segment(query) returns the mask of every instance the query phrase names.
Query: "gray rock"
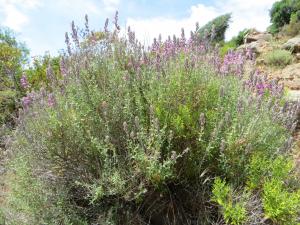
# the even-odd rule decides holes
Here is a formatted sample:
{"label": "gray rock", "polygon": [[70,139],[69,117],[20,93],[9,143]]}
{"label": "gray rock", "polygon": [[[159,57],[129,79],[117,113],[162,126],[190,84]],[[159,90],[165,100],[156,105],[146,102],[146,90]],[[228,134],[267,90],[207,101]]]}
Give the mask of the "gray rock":
{"label": "gray rock", "polygon": [[291,39],[289,39],[285,44],[284,43],[282,47],[287,50],[291,50],[294,53],[300,53],[300,36],[296,36],[298,37],[295,37]]}
{"label": "gray rock", "polygon": [[292,64],[287,66],[281,70],[278,71],[273,73],[272,76],[274,78],[278,78],[281,80],[282,80],[286,87],[290,89],[296,91],[297,89],[297,94],[300,90],[300,63],[296,63],[298,64]]}
{"label": "gray rock", "polygon": [[245,36],[244,43],[250,43],[262,40],[265,41],[270,41],[272,39],[272,35],[268,33],[264,32],[260,32],[254,31],[249,33]]}
{"label": "gray rock", "polygon": [[244,44],[238,47],[238,50],[243,50],[250,49],[257,54],[261,54],[262,53],[268,49],[270,48],[270,43],[266,41],[262,40],[260,40],[253,42]]}
{"label": "gray rock", "polygon": [[300,100],[300,91],[298,90],[292,90],[288,91],[287,97],[289,101],[296,101]]}

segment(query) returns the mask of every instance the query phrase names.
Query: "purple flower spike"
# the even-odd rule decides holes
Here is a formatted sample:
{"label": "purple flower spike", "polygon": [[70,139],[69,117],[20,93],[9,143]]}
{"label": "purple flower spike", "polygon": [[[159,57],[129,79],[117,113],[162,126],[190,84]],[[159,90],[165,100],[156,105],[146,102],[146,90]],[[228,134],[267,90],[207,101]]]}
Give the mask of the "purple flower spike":
{"label": "purple flower spike", "polygon": [[115,14],[114,21],[115,28],[118,32],[120,29],[120,27],[118,23],[119,21],[118,12],[117,10]]}
{"label": "purple flower spike", "polygon": [[26,89],[30,88],[30,85],[25,74],[23,73],[22,77],[20,79],[20,83],[22,87],[22,88]]}
{"label": "purple flower spike", "polygon": [[24,109],[28,109],[31,103],[32,103],[32,98],[31,100],[30,96],[26,96],[21,99],[21,103]]}
{"label": "purple flower spike", "polygon": [[49,95],[48,93],[48,105],[49,107],[53,107],[55,104],[55,98],[53,94],[54,93],[50,93]]}
{"label": "purple flower spike", "polygon": [[108,29],[109,19],[107,18],[105,22],[104,28],[104,32],[107,33],[108,33]]}

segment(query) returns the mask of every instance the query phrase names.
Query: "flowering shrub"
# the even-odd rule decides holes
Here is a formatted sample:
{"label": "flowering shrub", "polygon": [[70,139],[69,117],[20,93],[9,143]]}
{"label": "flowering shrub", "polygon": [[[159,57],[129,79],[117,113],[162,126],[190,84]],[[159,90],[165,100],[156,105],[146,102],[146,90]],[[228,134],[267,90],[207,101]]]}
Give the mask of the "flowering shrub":
{"label": "flowering shrub", "polygon": [[[282,86],[267,79],[256,71],[247,74],[243,67],[249,55],[230,52],[221,60],[217,49],[193,34],[190,39],[186,38],[183,29],[181,37],[163,41],[158,37],[148,49],[135,40],[135,35],[129,28],[127,38],[119,36],[120,30],[117,13],[113,23],[115,28],[110,33],[107,20],[100,38],[90,31],[86,17],[85,29],[80,32],[72,22],[72,34],[66,34],[67,50],[61,61],[61,79],[51,75],[51,67],[46,74],[52,88],[28,93],[23,102],[23,110],[19,112],[18,126],[10,141],[11,162],[19,161],[23,163],[11,163],[13,178],[9,183],[14,187],[6,202],[5,215],[15,215],[13,220],[23,224],[218,224],[223,222],[237,224],[249,221],[253,224],[264,219],[262,208],[272,210],[276,207],[277,202],[265,205],[266,192],[261,191],[265,184],[258,184],[254,168],[258,165],[252,160],[259,154],[271,161],[278,157],[289,155],[293,142],[292,135],[295,129],[298,105],[285,104]],[[219,188],[214,185],[222,184],[221,180],[214,181],[213,177],[221,177],[231,188]],[[250,198],[239,202],[239,191],[244,189]],[[295,182],[291,182],[295,191],[299,188]],[[270,220],[281,221],[276,217],[269,216]],[[235,201],[227,201],[229,193]],[[252,188],[248,190],[248,183],[253,183]],[[289,182],[281,188],[289,188]],[[29,183],[35,184],[32,191]],[[285,215],[295,212],[288,210]],[[288,180],[285,174],[281,179]],[[12,218],[7,216],[9,224]],[[219,206],[225,210],[219,211]]]}
{"label": "flowering shrub", "polygon": [[293,61],[293,57],[290,51],[285,50],[281,50],[280,49],[267,53],[265,56],[265,60],[268,65],[273,66],[284,67],[288,65]]}

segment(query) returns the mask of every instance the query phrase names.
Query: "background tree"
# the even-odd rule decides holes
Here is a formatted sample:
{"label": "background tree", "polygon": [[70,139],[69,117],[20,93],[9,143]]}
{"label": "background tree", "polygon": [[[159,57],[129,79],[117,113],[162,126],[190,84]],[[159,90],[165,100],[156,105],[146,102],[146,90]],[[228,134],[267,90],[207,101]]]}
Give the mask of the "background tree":
{"label": "background tree", "polygon": [[201,38],[204,39],[208,39],[212,41],[213,42],[219,42],[224,41],[225,37],[225,33],[229,26],[230,18],[231,18],[231,14],[225,14],[218,17],[217,17],[202,27],[197,31]]}
{"label": "background tree", "polygon": [[281,28],[285,25],[290,23],[292,15],[294,14],[299,15],[299,20],[300,18],[300,2],[297,0],[283,0],[274,3],[270,11],[271,22],[272,24],[269,28],[270,33],[275,33],[279,32]]}
{"label": "background tree", "polygon": [[20,98],[22,90],[19,84],[19,80],[21,76],[23,67],[28,61],[28,56],[29,52],[24,43],[18,42],[14,34],[11,30],[4,28],[0,28],[0,112],[0,125],[7,122],[11,120],[12,116],[11,113],[15,110],[16,106],[15,103],[17,98]]}
{"label": "background tree", "polygon": [[45,86],[48,87],[49,85],[49,76],[47,79],[47,73],[53,73],[53,74],[56,78],[60,78],[61,77],[60,68],[60,64],[61,56],[52,57],[50,54],[47,53],[43,56],[38,56],[34,58],[29,68],[25,70],[28,80],[31,85],[32,89],[38,90],[41,86]]}

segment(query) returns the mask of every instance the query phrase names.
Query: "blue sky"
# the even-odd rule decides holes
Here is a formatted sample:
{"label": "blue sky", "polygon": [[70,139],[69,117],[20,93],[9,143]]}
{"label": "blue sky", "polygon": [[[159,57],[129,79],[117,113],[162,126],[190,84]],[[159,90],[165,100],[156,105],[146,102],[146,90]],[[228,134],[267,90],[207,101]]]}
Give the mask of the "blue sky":
{"label": "blue sky", "polygon": [[112,19],[115,11],[119,11],[120,23],[123,30],[129,24],[134,31],[135,29],[138,39],[147,44],[161,32],[163,38],[174,34],[178,35],[182,27],[186,28],[186,33],[194,29],[196,21],[202,25],[217,16],[226,13],[232,12],[232,22],[226,35],[227,39],[235,35],[242,29],[255,27],[260,30],[264,30],[269,24],[269,18],[268,11],[276,0],[183,0],[181,1],[171,0],[65,0],[0,0],[0,25],[8,27],[14,30],[17,34],[18,39],[25,42],[30,50],[32,56],[37,55],[41,55],[48,51],[53,55],[56,55],[60,49],[64,48],[64,35],[66,31],[70,31],[70,24],[73,19],[78,26],[83,26],[84,22],[84,15],[88,13],[91,28],[95,30],[101,30],[106,18]]}

